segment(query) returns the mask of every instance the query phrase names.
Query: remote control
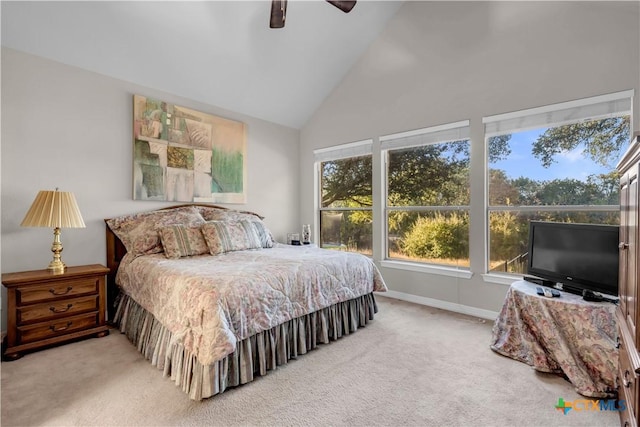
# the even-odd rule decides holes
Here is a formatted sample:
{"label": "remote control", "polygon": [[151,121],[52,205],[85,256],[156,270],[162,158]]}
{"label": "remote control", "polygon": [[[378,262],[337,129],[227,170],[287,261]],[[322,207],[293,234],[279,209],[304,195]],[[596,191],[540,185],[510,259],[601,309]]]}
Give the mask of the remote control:
{"label": "remote control", "polygon": [[559,291],[555,289],[544,288],[540,287],[536,287],[536,291],[538,295],[544,296],[549,298],[558,297],[561,295]]}

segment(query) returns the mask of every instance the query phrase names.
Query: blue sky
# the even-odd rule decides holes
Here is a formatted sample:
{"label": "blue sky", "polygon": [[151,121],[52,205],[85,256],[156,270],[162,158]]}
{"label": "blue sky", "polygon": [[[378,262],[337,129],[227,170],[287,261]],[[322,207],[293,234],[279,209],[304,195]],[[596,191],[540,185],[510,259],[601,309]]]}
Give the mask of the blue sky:
{"label": "blue sky", "polygon": [[517,178],[523,176],[538,180],[547,180],[569,178],[585,181],[588,175],[610,172],[607,168],[603,167],[584,157],[582,153],[582,145],[571,151],[559,154],[554,157],[555,162],[548,168],[543,167],[539,159],[535,158],[531,153],[532,144],[546,129],[542,128],[513,134],[509,142],[511,153],[506,160],[499,161],[490,165],[492,169],[503,169],[509,178]]}

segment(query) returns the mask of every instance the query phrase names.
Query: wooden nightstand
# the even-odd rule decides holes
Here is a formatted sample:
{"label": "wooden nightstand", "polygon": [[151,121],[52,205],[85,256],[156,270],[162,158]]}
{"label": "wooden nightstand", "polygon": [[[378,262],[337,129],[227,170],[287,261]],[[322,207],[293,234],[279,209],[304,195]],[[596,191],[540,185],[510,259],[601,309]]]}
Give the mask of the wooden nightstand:
{"label": "wooden nightstand", "polygon": [[7,315],[7,347],[4,354],[6,360],[14,360],[20,358],[25,352],[88,336],[102,337],[108,335],[109,329],[105,322],[106,292],[105,287],[105,276],[110,269],[98,264],[84,266],[68,267],[63,274],[54,274],[48,270],[39,270],[2,274],[2,283],[7,289],[8,310]]}

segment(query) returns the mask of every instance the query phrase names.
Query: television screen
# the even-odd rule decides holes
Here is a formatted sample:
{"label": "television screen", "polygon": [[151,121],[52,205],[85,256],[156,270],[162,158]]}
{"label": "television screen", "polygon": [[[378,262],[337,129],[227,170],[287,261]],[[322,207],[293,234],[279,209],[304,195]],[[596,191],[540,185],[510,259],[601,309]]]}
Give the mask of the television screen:
{"label": "television screen", "polygon": [[618,296],[619,248],[619,227],[611,225],[584,224],[551,222],[531,221],[529,231],[528,256],[528,273],[553,282],[561,283],[565,290],[581,294],[582,290],[586,289],[611,295]]}

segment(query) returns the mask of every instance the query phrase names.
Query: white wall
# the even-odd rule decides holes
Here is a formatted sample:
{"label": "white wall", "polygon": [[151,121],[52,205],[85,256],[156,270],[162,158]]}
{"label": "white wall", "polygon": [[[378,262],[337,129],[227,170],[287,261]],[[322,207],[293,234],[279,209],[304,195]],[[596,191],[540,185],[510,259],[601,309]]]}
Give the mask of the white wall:
{"label": "white wall", "polygon": [[[634,2],[406,2],[382,33],[301,131],[300,161],[301,165],[301,220],[311,222],[313,218],[313,149],[371,138],[375,140],[374,149],[379,146],[375,138],[382,135],[469,119],[471,123],[472,154],[471,245],[471,280],[384,268],[380,269],[390,288],[422,301],[439,300],[441,305],[498,312],[507,290],[506,285],[483,282],[485,237],[484,220],[484,140],[481,117],[635,88],[634,113],[634,129],[640,130],[638,100],[640,93],[640,4]],[[381,174],[379,156],[374,156],[374,189],[380,186]],[[374,230],[381,230],[381,215],[374,214]],[[381,260],[382,248],[379,243],[374,249],[374,259]]]}
{"label": "white wall", "polygon": [[[162,92],[9,49],[3,47],[2,56],[1,203],[2,207],[1,250],[1,271],[8,272],[46,268],[51,259],[52,230],[41,228],[21,228],[19,224],[39,190],[57,188],[74,193],[87,227],[83,229],[62,229],[63,260],[68,266],[106,262],[104,219],[123,214],[149,210],[178,203],[132,201],[132,118],[133,94],[140,94],[246,123],[247,127],[248,196],[246,204],[225,206],[258,212],[266,217],[265,221],[278,240],[284,241],[286,233],[300,229],[298,206],[299,183],[298,154],[299,131]],[[6,291],[3,287],[2,330],[6,329]]]}

